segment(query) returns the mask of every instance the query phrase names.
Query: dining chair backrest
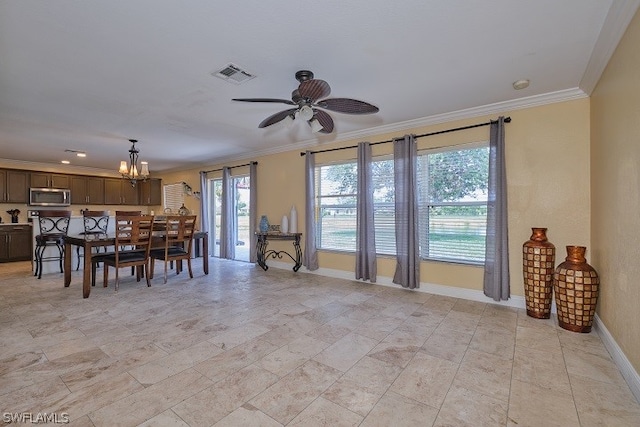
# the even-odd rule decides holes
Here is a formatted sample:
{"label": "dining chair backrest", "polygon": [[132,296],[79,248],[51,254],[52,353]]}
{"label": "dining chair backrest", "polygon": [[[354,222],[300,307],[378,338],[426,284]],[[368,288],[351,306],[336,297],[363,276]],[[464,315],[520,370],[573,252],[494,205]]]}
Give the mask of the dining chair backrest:
{"label": "dining chair backrest", "polygon": [[184,243],[186,251],[191,252],[191,244],[195,230],[196,215],[170,215],[166,217],[164,230],[165,232],[165,237],[166,246],[169,247]]}
{"label": "dining chair backrest", "polygon": [[66,236],[68,232],[68,228],[71,216],[71,211],[61,210],[40,210],[38,219],[41,236]]}
{"label": "dining chair backrest", "polygon": [[109,211],[97,211],[83,210],[84,232],[86,234],[106,234],[108,229],[109,219]]}
{"label": "dining chair backrest", "polygon": [[131,215],[116,215],[115,251],[116,255],[128,246],[135,248],[138,250],[143,249],[148,253],[150,248],[153,229],[154,216],[148,215],[139,215],[135,216]]}

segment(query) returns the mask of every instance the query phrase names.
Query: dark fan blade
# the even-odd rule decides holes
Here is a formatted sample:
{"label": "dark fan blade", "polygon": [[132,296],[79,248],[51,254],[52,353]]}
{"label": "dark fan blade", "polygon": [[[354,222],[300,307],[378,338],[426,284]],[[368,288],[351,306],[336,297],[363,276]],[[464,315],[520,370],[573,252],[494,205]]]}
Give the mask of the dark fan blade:
{"label": "dark fan blade", "polygon": [[315,106],[329,110],[349,114],[368,114],[377,113],[380,109],[366,102],[348,98],[330,98],[318,102]]}
{"label": "dark fan blade", "polygon": [[299,85],[298,90],[302,97],[310,99],[311,102],[314,102],[318,99],[324,98],[330,95],[331,91],[329,84],[326,81],[317,79],[312,79],[310,80],[304,81]]}
{"label": "dark fan blade", "polygon": [[259,124],[259,128],[263,128],[279,122],[286,118],[289,115],[293,115],[297,111],[297,107],[293,109],[290,109],[281,111],[268,117]]}
{"label": "dark fan blade", "polygon": [[318,132],[323,133],[329,133],[333,132],[334,127],[334,123],[332,119],[329,114],[323,111],[319,110],[315,110],[314,116],[322,126],[324,128]]}
{"label": "dark fan blade", "polygon": [[259,102],[278,103],[282,103],[290,105],[298,105],[296,104],[290,100],[279,99],[267,98],[244,98],[242,99],[232,99],[233,101],[250,102]]}

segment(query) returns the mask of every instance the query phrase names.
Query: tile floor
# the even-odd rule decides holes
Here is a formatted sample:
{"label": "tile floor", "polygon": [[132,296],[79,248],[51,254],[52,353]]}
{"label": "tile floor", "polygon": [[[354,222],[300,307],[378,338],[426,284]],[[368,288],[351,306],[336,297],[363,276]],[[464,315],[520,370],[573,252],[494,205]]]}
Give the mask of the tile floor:
{"label": "tile floor", "polygon": [[265,272],[249,263],[212,259],[210,276],[203,276],[197,259],[195,279],[172,275],[165,286],[159,273],[150,289],[125,274],[117,295],[112,288],[94,287],[90,299],[82,300],[79,273],[74,272],[71,287],[62,287],[62,274],[49,274],[40,281],[30,276],[28,263],[0,264],[0,425],[7,424],[9,414],[53,414],[75,426],[588,426],[640,426],[640,408],[596,333],[578,334],[558,329],[555,321],[530,319],[522,310],[276,269]]}

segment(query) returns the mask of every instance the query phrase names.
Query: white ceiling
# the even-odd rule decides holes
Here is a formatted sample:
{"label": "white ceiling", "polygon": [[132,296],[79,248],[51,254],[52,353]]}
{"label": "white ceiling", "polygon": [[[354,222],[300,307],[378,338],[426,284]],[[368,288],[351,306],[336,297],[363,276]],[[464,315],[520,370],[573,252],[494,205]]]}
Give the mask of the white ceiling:
{"label": "white ceiling", "polygon": [[[149,0],[91,1],[1,0],[0,9],[0,159],[57,164],[66,157],[78,166],[114,170],[130,148],[129,138],[139,139],[140,158],[150,162],[151,172],[202,165],[317,144],[396,129],[454,114],[470,114],[489,105],[510,106],[561,97],[588,96],[639,4],[640,0],[494,0],[490,1],[382,0],[249,0],[234,2],[203,0]],[[331,85],[332,96],[361,99],[381,108],[378,114],[359,116],[331,113],[337,129],[330,135],[315,134],[299,119],[289,128],[282,122],[261,130],[257,125],[267,116],[290,107],[283,104],[233,102],[232,98],[261,97],[289,99],[298,84],[293,74],[307,68]],[[210,75],[231,62],[258,76],[239,86]],[[511,84],[518,79],[531,79],[530,87],[516,92]],[[65,149],[87,151],[84,159],[69,156]]]}

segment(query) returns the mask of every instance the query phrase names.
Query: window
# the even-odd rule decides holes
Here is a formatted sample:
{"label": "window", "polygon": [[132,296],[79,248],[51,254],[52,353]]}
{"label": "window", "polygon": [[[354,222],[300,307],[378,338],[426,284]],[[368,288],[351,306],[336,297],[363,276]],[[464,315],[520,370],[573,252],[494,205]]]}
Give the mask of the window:
{"label": "window", "polygon": [[486,228],[488,171],[488,158],[489,150],[487,146],[472,145],[467,147],[444,150],[432,150],[418,155],[419,210],[420,224],[420,257],[428,259],[472,263],[484,263]]}
{"label": "window", "polygon": [[[461,147],[424,151],[418,154],[418,189],[420,252],[422,259],[478,264],[484,262],[487,206],[488,162],[488,145],[471,144]],[[318,249],[356,252],[356,229],[357,165],[355,161],[342,163],[316,166],[316,207],[317,245]],[[393,159],[389,156],[375,158],[373,162],[374,210],[376,252],[383,255],[395,255],[395,208]]]}
{"label": "window", "polygon": [[163,185],[163,193],[164,207],[165,211],[170,209],[172,214],[177,214],[180,208],[184,202],[184,185],[181,181],[180,183],[168,184]]}
{"label": "window", "polygon": [[[357,166],[356,162],[318,166],[316,170],[317,202],[318,215],[316,219],[317,223],[317,247],[323,249],[337,250],[355,252],[356,248],[356,216]],[[385,254],[395,254],[395,225],[393,175],[393,161],[385,158],[373,161],[372,166],[374,193],[374,218],[376,230],[376,248],[378,253]]]}
{"label": "window", "polygon": [[347,251],[355,252],[356,246],[356,208],[357,166],[355,162],[320,166],[316,167],[316,184],[317,206],[316,222],[317,230],[317,247],[323,249]]}

